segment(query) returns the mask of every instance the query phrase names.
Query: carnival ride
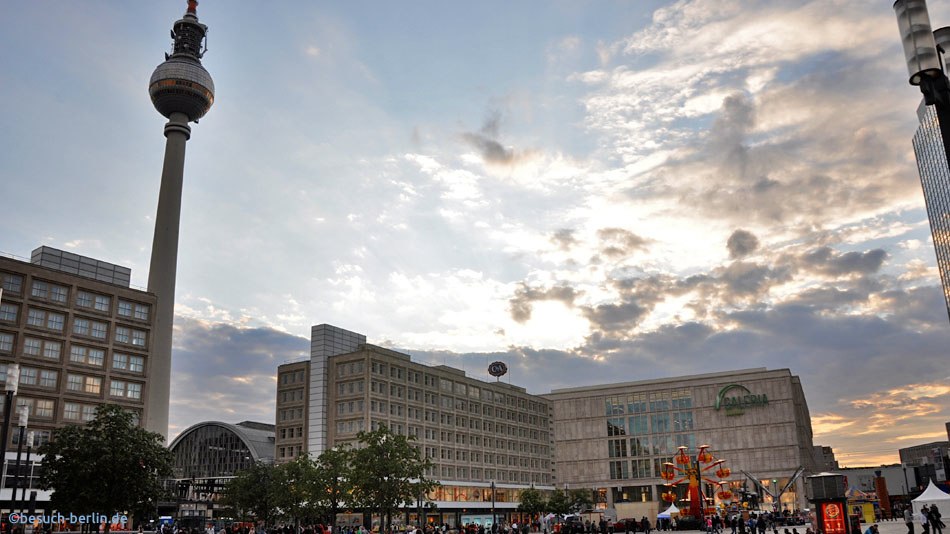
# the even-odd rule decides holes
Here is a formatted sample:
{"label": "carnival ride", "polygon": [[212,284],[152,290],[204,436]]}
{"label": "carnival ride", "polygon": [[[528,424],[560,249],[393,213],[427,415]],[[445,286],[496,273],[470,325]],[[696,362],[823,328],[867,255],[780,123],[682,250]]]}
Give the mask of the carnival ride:
{"label": "carnival ride", "polygon": [[[723,465],[725,460],[715,458],[709,450],[710,445],[701,445],[694,459],[688,453],[688,448],[684,446],[679,447],[677,453],[673,459],[675,463],[670,462],[664,463],[661,478],[666,481],[665,486],[669,489],[660,496],[665,502],[674,503],[679,499],[673,489],[677,485],[688,482],[687,494],[685,499],[689,505],[688,510],[680,513],[701,520],[710,512],[706,503],[715,501],[712,497],[706,495],[700,483],[704,481],[718,488],[715,494],[720,501],[729,502],[734,498],[734,494],[728,488],[726,479],[731,475],[731,470]],[[709,477],[714,474],[718,480]]]}

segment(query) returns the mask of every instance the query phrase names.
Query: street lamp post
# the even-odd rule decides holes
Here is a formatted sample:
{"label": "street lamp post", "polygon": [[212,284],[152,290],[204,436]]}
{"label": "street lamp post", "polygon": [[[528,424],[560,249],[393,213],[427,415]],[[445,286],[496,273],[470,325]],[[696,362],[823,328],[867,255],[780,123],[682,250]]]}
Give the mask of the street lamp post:
{"label": "street lamp post", "polygon": [[[24,481],[22,485],[20,511],[26,511],[27,507],[27,490],[30,485],[31,475],[32,470],[31,455],[32,448],[34,444],[34,439],[35,435],[34,431],[28,431],[26,437],[26,472],[24,475]],[[13,502],[16,503],[16,496],[14,492],[13,498]]]}
{"label": "street lamp post", "polygon": [[0,430],[0,464],[0,488],[4,487],[4,483],[6,475],[6,452],[9,439],[9,429],[14,399],[17,390],[19,377],[19,365],[15,363],[8,365],[5,384],[4,413],[2,430]]}
{"label": "street lamp post", "polygon": [[495,503],[495,482],[493,480],[490,485],[491,491],[491,501],[492,521],[491,532],[493,533],[498,532],[496,520]]}
{"label": "street lamp post", "polygon": [[16,500],[17,491],[20,481],[20,467],[23,444],[25,438],[24,434],[28,423],[29,409],[27,406],[21,406],[18,410],[19,417],[18,418],[18,439],[17,452],[15,464],[15,475],[11,503],[11,511],[16,510],[17,501]]}
{"label": "street lamp post", "polygon": [[935,107],[941,133],[946,162],[950,162],[950,81],[946,76],[943,54],[950,49],[950,27],[944,27],[933,32],[925,0],[897,0],[893,6],[897,19],[909,75],[909,84],[920,88],[926,105]]}

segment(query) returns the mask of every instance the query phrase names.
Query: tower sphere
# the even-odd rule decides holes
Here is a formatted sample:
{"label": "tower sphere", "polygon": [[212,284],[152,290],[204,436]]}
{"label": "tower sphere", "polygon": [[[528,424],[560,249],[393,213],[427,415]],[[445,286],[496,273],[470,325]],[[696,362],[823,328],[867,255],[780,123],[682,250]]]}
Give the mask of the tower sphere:
{"label": "tower sphere", "polygon": [[149,91],[152,102],[157,111],[167,118],[173,113],[178,112],[186,114],[190,121],[196,121],[205,115],[214,102],[214,85],[211,77],[201,64],[186,57],[181,58],[172,56],[156,68],[151,77]]}
{"label": "tower sphere", "polygon": [[169,119],[172,113],[184,113],[190,121],[196,121],[205,115],[214,102],[214,84],[210,75],[201,64],[207,27],[199,22],[196,14],[197,0],[189,0],[187,10],[184,16],[174,23],[171,34],[174,42],[172,55],[166,54],[166,61],[157,66],[151,77],[149,85],[149,93],[154,106],[162,115]]}

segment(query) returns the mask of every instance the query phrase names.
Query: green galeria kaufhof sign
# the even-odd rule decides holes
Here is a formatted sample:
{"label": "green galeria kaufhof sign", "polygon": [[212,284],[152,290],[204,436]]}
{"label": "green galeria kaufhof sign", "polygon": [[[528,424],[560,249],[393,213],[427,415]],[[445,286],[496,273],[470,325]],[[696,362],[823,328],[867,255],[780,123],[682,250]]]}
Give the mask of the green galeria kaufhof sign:
{"label": "green galeria kaufhof sign", "polygon": [[747,387],[737,384],[731,384],[724,387],[719,391],[715,404],[715,411],[725,410],[725,415],[730,416],[736,416],[744,414],[746,409],[751,408],[760,408],[768,405],[768,397],[764,394],[758,394],[752,393]]}

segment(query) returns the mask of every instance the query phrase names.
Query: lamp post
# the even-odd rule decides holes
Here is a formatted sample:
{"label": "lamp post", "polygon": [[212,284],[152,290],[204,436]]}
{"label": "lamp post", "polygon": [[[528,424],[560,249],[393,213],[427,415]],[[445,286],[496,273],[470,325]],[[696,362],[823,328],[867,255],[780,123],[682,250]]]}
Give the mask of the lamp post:
{"label": "lamp post", "polygon": [[29,410],[28,406],[21,406],[18,410],[18,442],[15,466],[15,474],[11,504],[11,511],[16,510],[16,495],[20,480],[20,466],[25,430],[28,424]]}
{"label": "lamp post", "polygon": [[[26,455],[26,472],[24,475],[24,481],[22,485],[20,510],[22,511],[26,510],[27,504],[27,489],[30,485],[31,465],[31,453],[34,443],[35,431],[28,431],[26,437],[26,446],[27,450]],[[14,489],[13,501],[16,502],[15,490]]]}
{"label": "lamp post", "polygon": [[490,485],[491,491],[491,501],[492,521],[491,532],[493,533],[498,532],[496,520],[495,503],[495,488],[496,488],[494,480],[492,480]]}
{"label": "lamp post", "polygon": [[13,363],[8,365],[5,384],[4,413],[2,430],[0,430],[0,464],[0,488],[4,487],[6,472],[6,452],[9,439],[9,429],[12,412],[14,397],[17,391],[19,376],[19,364]]}
{"label": "lamp post", "polygon": [[931,25],[925,0],[897,0],[893,6],[897,19],[909,75],[909,84],[920,88],[927,106],[934,106],[938,119],[946,162],[950,162],[950,81],[947,77],[942,59],[944,53],[950,50],[950,26],[933,31]]}

